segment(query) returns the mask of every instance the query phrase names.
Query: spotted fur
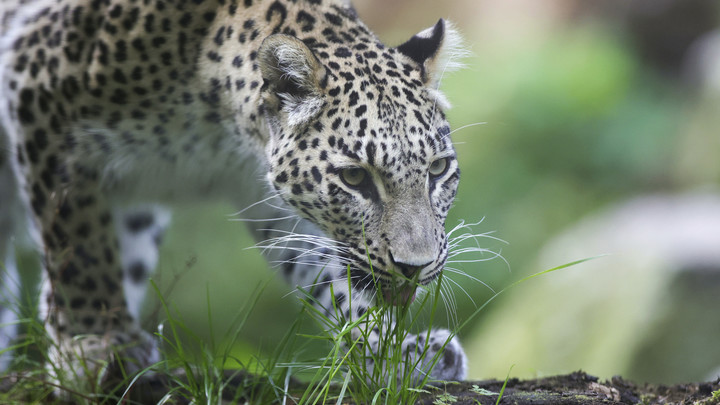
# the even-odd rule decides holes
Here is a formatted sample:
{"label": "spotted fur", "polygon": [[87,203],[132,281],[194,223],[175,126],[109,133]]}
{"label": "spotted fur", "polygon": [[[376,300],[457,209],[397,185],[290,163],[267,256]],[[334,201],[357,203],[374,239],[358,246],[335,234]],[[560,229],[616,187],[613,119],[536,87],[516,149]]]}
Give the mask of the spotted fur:
{"label": "spotted fur", "polygon": [[[26,205],[40,234],[46,277],[41,304],[50,335],[59,343],[54,358],[72,370],[72,354],[83,351],[100,353],[119,348],[136,370],[156,360],[152,341],[137,326],[138,303],[142,300],[142,283],[156,263],[158,242],[170,218],[160,207],[132,205],[149,201],[169,202],[197,198],[225,198],[248,208],[243,214],[269,261],[280,263],[287,281],[311,291],[322,308],[338,306],[347,318],[362,314],[375,299],[375,283],[386,290],[393,285],[407,297],[415,289],[409,278],[425,285],[438,276],[449,254],[444,222],[456,192],[459,171],[442,108],[447,104],[436,86],[449,65],[456,34],[443,20],[396,47],[385,47],[358,18],[349,3],[336,0],[10,0],[0,4],[3,24],[0,46],[0,118],[3,129],[0,173],[9,174],[3,184],[17,183],[18,199]],[[466,367],[463,350],[453,337],[432,373],[435,378],[463,379]],[[426,334],[408,337],[402,350],[420,343]],[[444,329],[426,335],[437,342],[450,336]],[[9,221],[9,206],[1,204],[0,220]],[[346,280],[349,265],[352,293]],[[442,347],[432,344],[431,355]]]}

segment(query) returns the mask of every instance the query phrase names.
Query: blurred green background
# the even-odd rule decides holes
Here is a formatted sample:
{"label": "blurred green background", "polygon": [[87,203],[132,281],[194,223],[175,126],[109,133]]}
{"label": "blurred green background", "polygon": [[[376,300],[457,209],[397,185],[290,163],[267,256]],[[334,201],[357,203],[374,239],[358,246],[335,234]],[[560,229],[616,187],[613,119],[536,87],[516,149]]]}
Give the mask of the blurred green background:
{"label": "blurred green background", "polygon": [[[713,190],[720,179],[719,58],[704,58],[699,45],[719,26],[718,1],[687,0],[634,2],[429,0],[358,1],[354,2],[362,18],[388,44],[398,44],[443,16],[455,22],[473,55],[465,60],[466,68],[445,77],[443,88],[454,107],[447,113],[453,128],[467,127],[454,133],[462,171],[459,196],[447,222],[448,230],[463,220],[481,223],[473,227],[474,233],[488,233],[508,243],[489,238],[479,239],[480,246],[502,254],[503,259],[453,265],[482,282],[456,274],[450,275],[464,290],[454,287],[460,321],[466,318],[493,294],[483,283],[498,291],[515,280],[544,269],[537,258],[553,237],[586,216],[636,196],[661,193],[672,195],[703,188]],[[675,289],[657,291],[654,282],[665,276],[653,269],[633,270],[630,258],[614,279],[601,278],[597,271],[581,266],[544,276],[543,282],[530,281],[492,303],[460,335],[471,356],[471,378],[504,377],[513,364],[513,376],[530,377],[583,369],[606,378],[616,374],[645,381],[674,382],[707,378],[714,365],[720,367],[720,353],[709,343],[696,354],[685,354],[670,367],[656,366],[651,356],[663,357],[676,349],[671,345],[656,353],[636,354],[636,342],[658,332],[646,324],[621,320],[625,308],[645,306],[641,319],[660,318],[647,291],[664,296]],[[240,337],[247,354],[274,348],[298,312],[297,300],[260,258],[242,224],[229,219],[237,206],[192,206],[177,209],[161,257],[159,281],[188,325],[201,336],[210,337],[206,303],[211,303],[216,337],[220,335],[257,286],[267,286]],[[585,296],[548,290],[572,276],[605,292],[593,305],[582,302]],[[717,307],[705,303],[692,311],[704,310],[710,330],[685,325],[679,340],[707,333],[705,341],[719,341]],[[589,340],[582,333],[583,324],[564,323],[560,317],[566,308],[588,306],[584,316],[599,320]],[[544,345],[529,324],[554,324],[556,334]],[[638,279],[625,296],[613,296],[614,284],[627,285],[623,277]],[[526,297],[543,302],[555,300],[564,304],[546,310],[532,311],[539,304]],[[603,316],[603,299],[621,309]],[[567,257],[546,265],[553,266],[584,257]],[[579,347],[568,355],[560,341]],[[599,342],[618,342],[607,349]]]}
{"label": "blurred green background", "polygon": [[[466,59],[466,68],[447,76],[441,86],[453,105],[448,115],[454,132],[462,173],[459,195],[446,224],[449,230],[462,220],[476,224],[472,231],[503,239],[480,238],[480,246],[503,255],[503,259],[453,265],[482,282],[457,274],[449,274],[465,291],[453,286],[458,303],[457,316],[462,321],[491,296],[490,286],[496,291],[529,274],[587,256],[566,256],[544,262],[538,258],[553,238],[588,215],[643,194],[679,195],[700,188],[714,194],[720,178],[720,57],[704,48],[720,20],[718,0],[631,1],[511,0],[355,0],[360,17],[389,45],[398,44],[443,16],[455,22],[473,56]],[[659,362],[677,349],[672,344],[638,354],[637,343],[666,332],[634,319],[622,320],[625,309],[648,308],[639,318],[669,322],[655,309],[657,296],[667,301],[682,288],[651,267],[635,271],[631,260],[619,261],[612,278],[583,265],[530,281],[493,302],[459,334],[470,354],[471,378],[503,378],[514,364],[513,376],[532,377],[582,369],[605,378],[617,374],[645,381],[676,382],[707,378],[714,367],[720,367],[720,318],[712,282],[688,288],[690,295],[709,297],[691,310],[700,320],[677,328],[671,321],[665,330],[683,333],[675,341],[704,344],[698,353],[684,354],[669,367]],[[273,350],[299,311],[297,300],[261,259],[242,223],[231,221],[230,215],[239,209],[230,205],[187,205],[174,210],[173,224],[163,245],[157,281],[190,329],[209,340],[208,302],[212,312],[214,334],[218,339],[255,290],[265,288],[240,337],[239,354]],[[594,325],[592,339],[582,334],[588,323],[563,322],[563,313],[573,308],[588,308],[580,317]],[[584,302],[588,294],[571,294],[578,284],[566,284],[570,278],[603,293],[591,303]],[[529,325],[553,325],[553,334],[541,339]],[[619,285],[627,286],[625,295],[612,295]],[[605,303],[619,309],[604,315]],[[539,310],[547,301],[561,304]],[[609,252],[590,249],[589,256]],[[152,313],[156,303],[150,302],[147,313]],[[484,257],[467,255],[468,261]],[[602,343],[617,342],[608,349]]]}

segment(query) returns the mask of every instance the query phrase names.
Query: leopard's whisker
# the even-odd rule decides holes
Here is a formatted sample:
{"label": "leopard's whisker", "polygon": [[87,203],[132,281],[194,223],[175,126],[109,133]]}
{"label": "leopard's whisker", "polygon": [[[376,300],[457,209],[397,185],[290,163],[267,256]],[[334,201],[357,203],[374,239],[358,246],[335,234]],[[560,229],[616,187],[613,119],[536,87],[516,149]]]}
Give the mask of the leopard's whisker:
{"label": "leopard's whisker", "polygon": [[443,139],[450,137],[450,136],[459,131],[468,128],[476,126],[485,125],[488,123],[484,121],[480,121],[482,122],[478,122],[464,125],[459,127],[452,130],[447,134],[443,136]]}
{"label": "leopard's whisker", "polygon": [[260,231],[265,231],[279,233],[284,235],[277,238],[289,236],[299,236],[306,237],[318,240],[322,240],[329,241],[336,244],[347,244],[347,242],[338,241],[332,238],[327,238],[329,237],[313,234],[303,234],[291,231],[279,229],[273,229],[267,228],[269,229],[260,229]]}
{"label": "leopard's whisker", "polygon": [[471,230],[472,227],[480,225],[485,220],[485,216],[478,221],[473,223],[466,223],[465,220],[460,220],[458,224],[449,231],[447,233],[448,238],[450,236],[454,233],[461,229],[467,229]]}
{"label": "leopard's whisker", "polygon": [[269,222],[278,221],[282,221],[294,218],[297,218],[297,215],[287,215],[289,216],[270,218],[231,218],[227,220],[237,222],[254,223]]}
{"label": "leopard's whisker", "polygon": [[323,245],[319,244],[312,248],[300,247],[302,246],[289,245],[284,242],[278,243],[263,245],[257,245],[248,249],[260,249],[263,254],[267,253],[269,251],[276,250],[297,252],[301,253],[295,257],[310,256],[308,255],[323,257],[344,258],[343,249]]}
{"label": "leopard's whisker", "polygon": [[450,286],[449,284],[445,284],[446,295],[445,299],[450,303],[447,307],[450,314],[448,317],[449,322],[451,326],[451,329],[455,329],[459,323],[457,307],[458,307],[455,289]]}
{"label": "leopard's whisker", "polygon": [[474,281],[490,290],[494,295],[496,292],[492,287],[485,282],[465,272],[455,268],[445,266],[444,270],[451,272],[451,273],[460,275],[470,279],[470,280]]}
{"label": "leopard's whisker", "polygon": [[479,262],[492,260],[500,256],[501,256],[501,249],[497,252],[488,249],[476,247],[467,247],[465,248],[456,248],[448,255],[448,259],[451,259],[457,256],[466,254],[471,253],[490,254],[489,257],[480,258],[471,260],[448,260],[449,263],[470,262]]}
{"label": "leopard's whisker", "polygon": [[492,230],[491,232],[479,233],[466,233],[453,237],[451,241],[461,242],[467,239],[473,239],[477,242],[477,238],[489,239],[506,244],[508,243],[502,239],[492,235]]}
{"label": "leopard's whisker", "polygon": [[247,211],[257,206],[268,202],[276,198],[280,198],[279,194],[275,193],[273,193],[273,194],[261,200],[255,202],[246,207],[239,211],[232,214],[227,215],[230,216],[239,216],[246,212]]}
{"label": "leopard's whisker", "polygon": [[[315,282],[310,284],[306,284],[301,286],[296,287],[308,291],[314,287],[333,284],[333,283],[347,281],[347,278],[332,278],[332,279]],[[283,298],[290,296],[294,294],[294,292],[290,292],[283,296]],[[350,277],[354,279],[358,277]]]}
{"label": "leopard's whisker", "polygon": [[300,265],[315,269],[331,270],[336,269],[338,270],[344,268],[340,262],[341,258],[337,257],[328,257],[310,256],[302,257],[298,256],[282,260],[275,260],[271,262],[277,266],[285,264]]}
{"label": "leopard's whisker", "polygon": [[[270,262],[277,265],[288,264],[299,264],[313,267],[339,269],[343,268],[343,266],[332,261],[335,260],[339,260],[340,256],[334,256],[328,255],[322,256],[314,253],[312,254],[306,252],[293,258],[284,260],[277,260]],[[305,257],[313,255],[312,260],[305,260]]]}
{"label": "leopard's whisker", "polygon": [[[473,298],[461,284],[455,280],[449,277],[448,276],[447,280],[461,290],[473,304],[477,307],[477,305]],[[484,285],[487,285],[482,282],[480,282]]]}
{"label": "leopard's whisker", "polygon": [[[286,235],[270,238],[255,244],[252,248],[269,248],[282,244],[287,244],[295,242],[306,243],[319,247],[339,251],[347,251],[347,244],[325,237],[316,235],[287,232]],[[263,228],[261,231],[265,231]]]}
{"label": "leopard's whisker", "polygon": [[446,317],[451,324],[452,322],[452,314],[451,316],[452,308],[451,310],[453,303],[452,305],[451,299],[447,296],[448,292],[447,293],[446,288],[447,286],[443,283],[438,291],[441,299],[444,304],[443,306],[445,310],[446,314]]}

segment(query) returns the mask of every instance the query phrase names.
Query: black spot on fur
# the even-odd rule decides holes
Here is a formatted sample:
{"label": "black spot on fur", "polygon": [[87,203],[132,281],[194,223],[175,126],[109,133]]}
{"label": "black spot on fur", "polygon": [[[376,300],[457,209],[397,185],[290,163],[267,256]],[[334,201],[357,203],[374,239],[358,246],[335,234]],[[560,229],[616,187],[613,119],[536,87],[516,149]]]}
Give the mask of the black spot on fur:
{"label": "black spot on fur", "polygon": [[297,13],[296,22],[301,25],[301,30],[304,32],[308,32],[313,31],[316,20],[312,15],[302,10]]}
{"label": "black spot on fur", "polygon": [[277,27],[281,26],[284,22],[287,16],[287,10],[285,6],[279,1],[275,1],[268,7],[265,18],[267,22],[270,22],[276,14],[280,16],[280,20]]}
{"label": "black spot on fur", "polygon": [[80,284],[80,288],[85,291],[88,292],[93,292],[97,289],[97,285],[93,277],[89,276],[85,278],[85,281]]}
{"label": "black spot on fur", "polygon": [[322,180],[322,175],[320,171],[317,166],[313,166],[311,169],[311,173],[315,182],[319,184]]}
{"label": "black spot on fur", "polygon": [[351,56],[353,56],[352,55],[351,51],[347,48],[343,47],[340,47],[335,50],[334,55],[341,58],[347,58]]}
{"label": "black spot on fur", "polygon": [[96,311],[107,310],[109,307],[109,303],[107,300],[103,299],[93,299],[91,303],[92,308],[96,310]]}
{"label": "black spot on fur", "polygon": [[275,181],[278,183],[283,183],[287,182],[288,178],[288,176],[286,172],[284,171],[282,172],[276,176]]}
{"label": "black spot on fur", "polygon": [[87,301],[84,297],[74,297],[70,302],[70,308],[76,310],[82,308],[86,305]]}
{"label": "black spot on fur", "polygon": [[106,292],[112,295],[118,292],[120,287],[118,283],[112,278],[108,275],[104,273],[101,277],[106,289]]}
{"label": "black spot on fur", "polygon": [[82,238],[87,238],[90,234],[91,229],[90,225],[86,222],[80,224],[76,230],[76,234]]}
{"label": "black spot on fur", "polygon": [[339,26],[343,25],[342,24],[342,20],[338,15],[331,13],[325,13],[325,18],[326,16],[327,21],[334,25]]}
{"label": "black spot on fur", "polygon": [[132,263],[129,267],[127,272],[130,279],[134,283],[138,284],[144,281],[147,277],[148,272],[146,267],[144,263],[139,261]]}
{"label": "black spot on fur", "polygon": [[374,142],[371,141],[366,144],[365,148],[366,156],[369,165],[374,165],[375,159],[376,147]]}
{"label": "black spot on fur", "polygon": [[86,316],[88,317],[83,317],[81,321],[84,326],[89,329],[90,328],[94,326],[96,321],[96,318],[91,316]]}
{"label": "black spot on fur", "polygon": [[72,262],[68,262],[64,267],[64,268],[60,270],[60,279],[61,283],[65,284],[69,284],[75,280],[80,274],[80,272],[76,265]]}
{"label": "black spot on fur", "polygon": [[146,229],[152,225],[154,221],[154,218],[152,214],[142,212],[144,213],[137,213],[129,215],[125,218],[125,225],[128,230],[133,233],[137,233],[142,231]]}

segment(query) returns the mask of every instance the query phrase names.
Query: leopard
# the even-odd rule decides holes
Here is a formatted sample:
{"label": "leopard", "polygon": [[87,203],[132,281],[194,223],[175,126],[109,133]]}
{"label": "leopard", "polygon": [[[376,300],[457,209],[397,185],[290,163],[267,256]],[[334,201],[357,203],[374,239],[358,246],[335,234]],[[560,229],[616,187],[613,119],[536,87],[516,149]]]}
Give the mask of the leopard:
{"label": "leopard", "polygon": [[[157,339],[140,327],[139,318],[147,281],[156,266],[162,237],[171,222],[170,206],[177,202],[223,200],[240,208],[248,228],[269,263],[278,263],[278,272],[291,286],[308,290],[318,310],[356,320],[380,301],[392,306],[412,301],[419,287],[438,280],[450,252],[444,224],[457,192],[460,171],[445,112],[450,105],[439,88],[443,75],[456,67],[461,38],[451,23],[442,19],[396,46],[383,45],[347,0],[5,0],[0,5],[0,227],[0,263],[4,263],[5,295],[13,295],[12,280],[16,275],[14,236],[27,230],[42,256],[43,277],[39,298],[40,316],[53,343],[47,355],[57,369],[81,372],[78,357],[112,360],[126,373],[138,372],[159,360]],[[438,380],[464,380],[468,361],[457,336],[444,328],[409,334],[398,348],[409,362],[418,346],[427,346],[427,361],[420,361],[411,372]],[[5,323],[0,344],[8,345],[14,334],[8,305],[0,312]],[[384,331],[377,327],[365,340],[371,351]]]}

